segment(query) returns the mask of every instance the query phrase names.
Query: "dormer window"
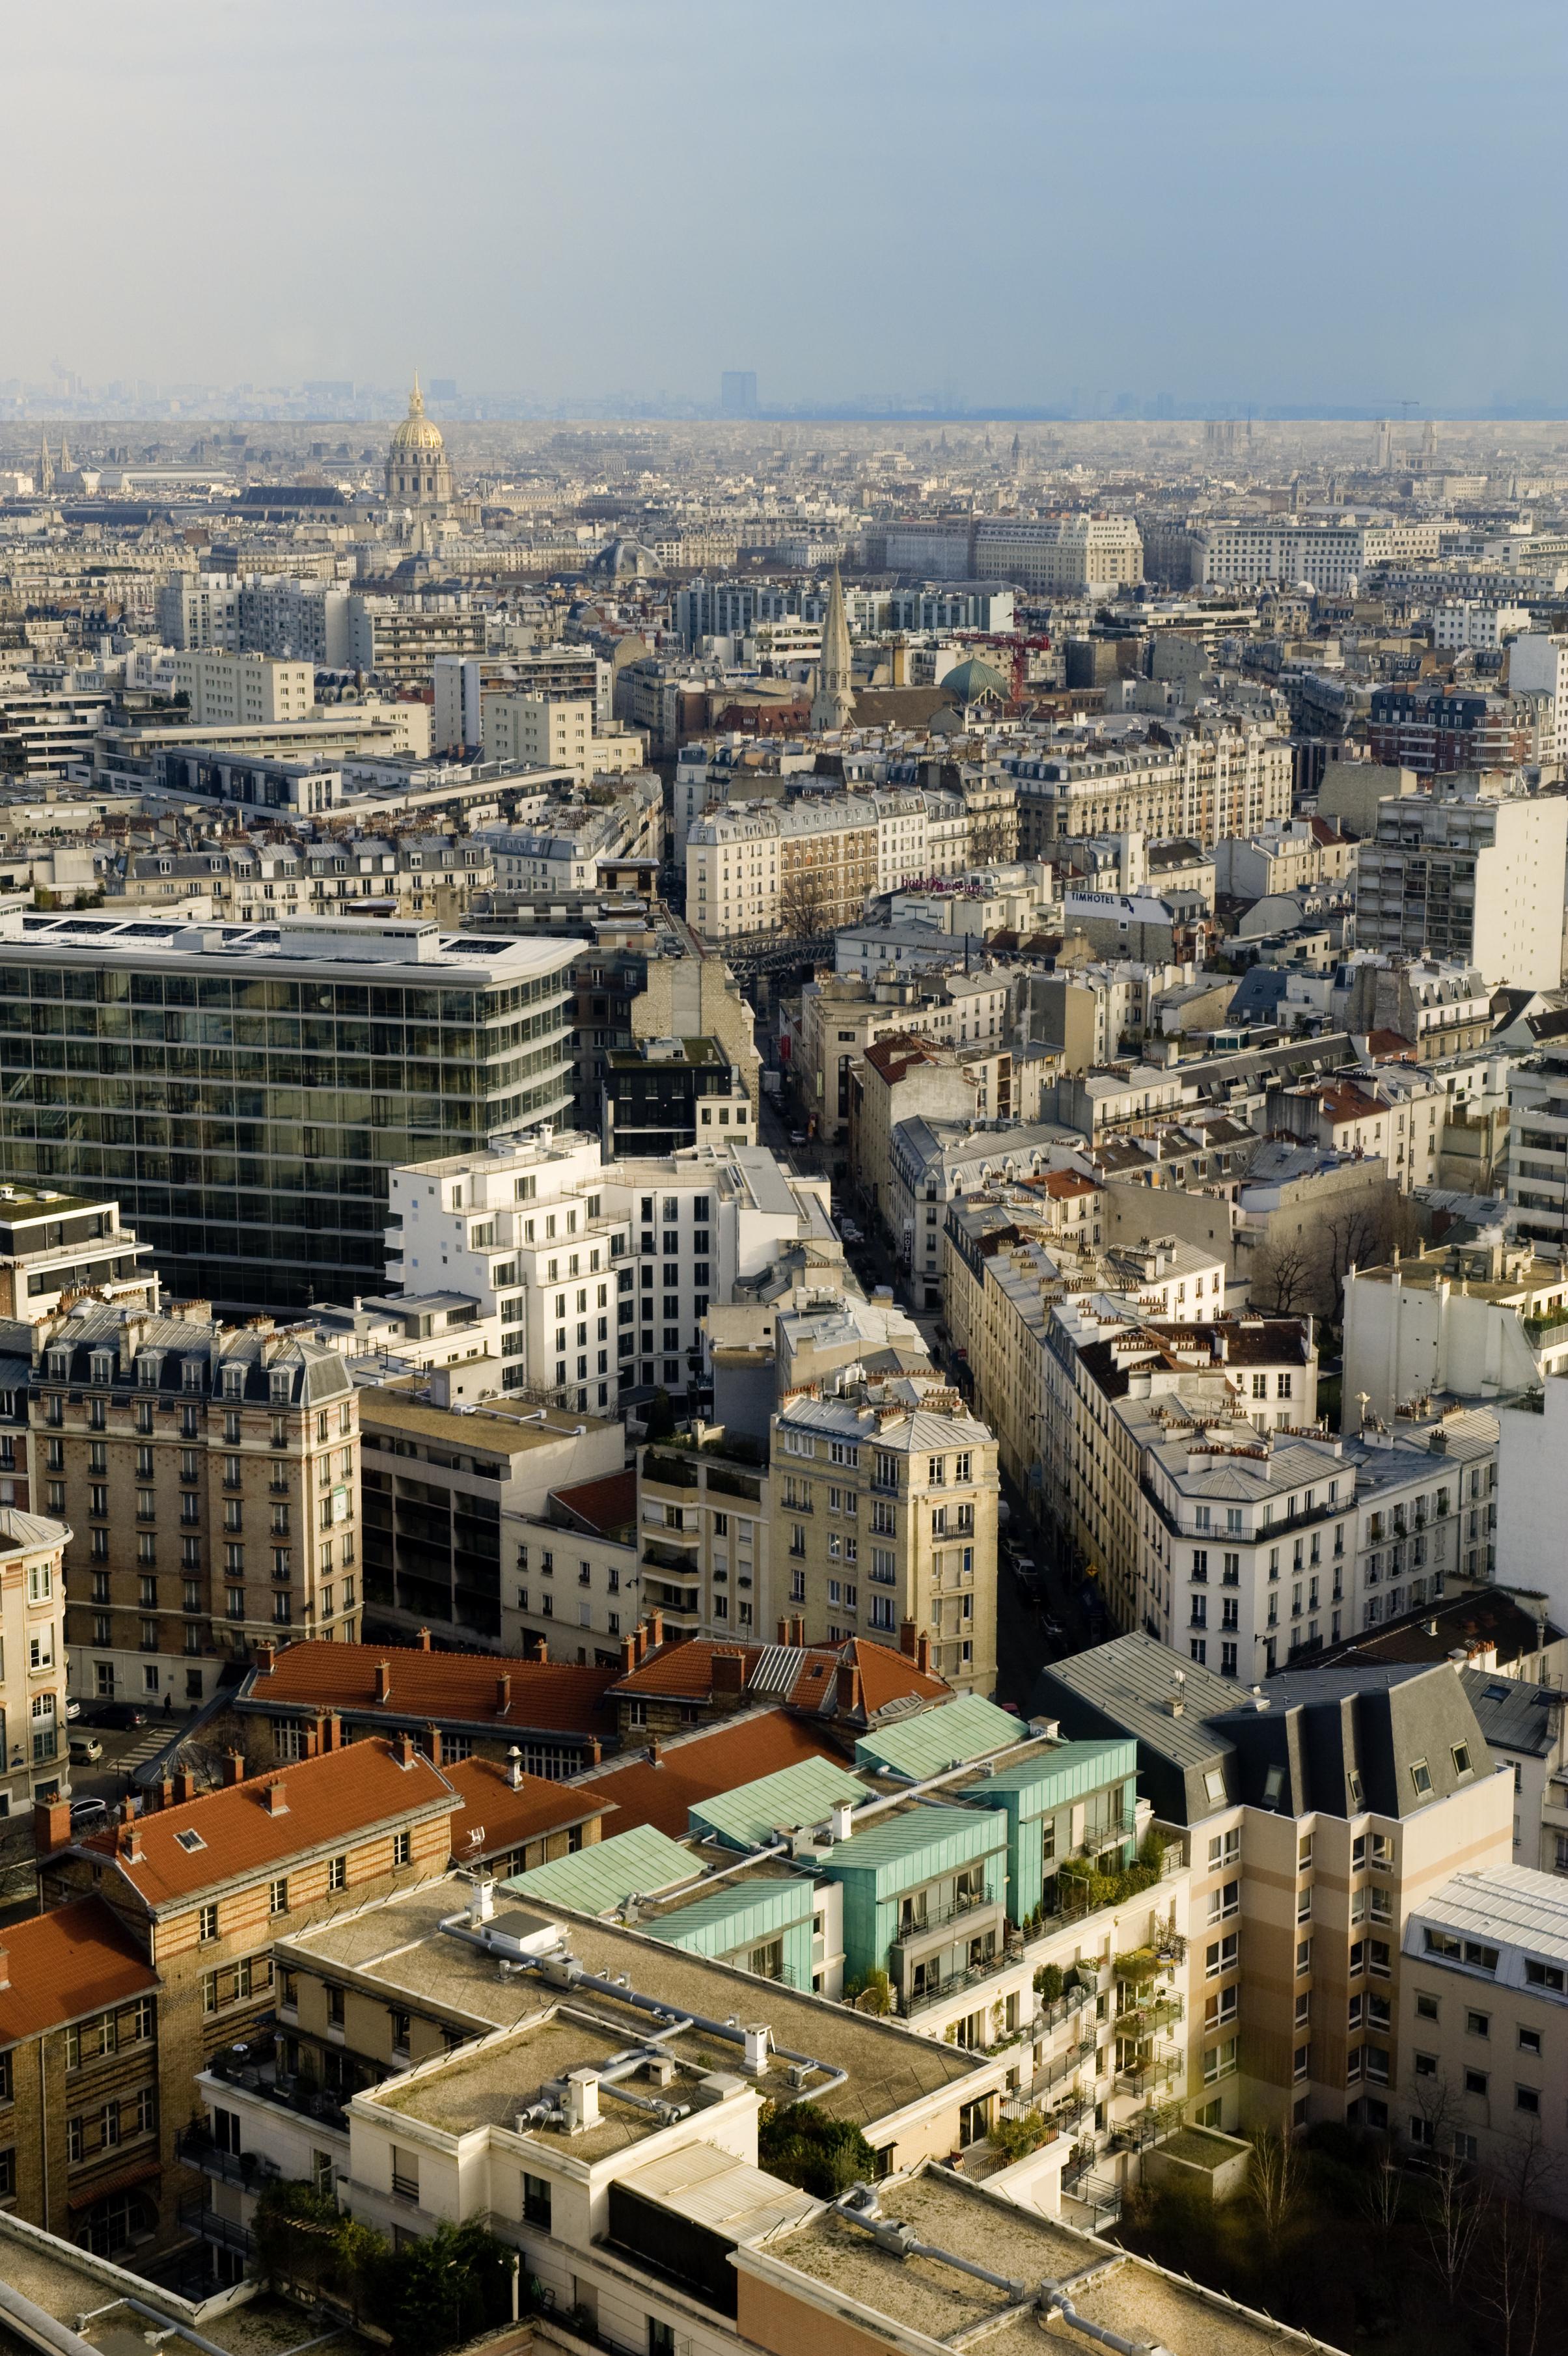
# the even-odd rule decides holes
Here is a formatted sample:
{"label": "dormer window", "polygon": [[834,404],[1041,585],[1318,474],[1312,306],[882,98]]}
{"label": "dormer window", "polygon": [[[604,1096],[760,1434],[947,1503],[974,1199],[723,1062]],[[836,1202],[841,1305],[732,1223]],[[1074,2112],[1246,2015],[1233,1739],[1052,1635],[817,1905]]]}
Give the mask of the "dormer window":
{"label": "dormer window", "polygon": [[136,1362],[137,1378],[141,1387],[148,1388],[157,1387],[161,1367],[161,1357],[159,1354],[144,1352],[139,1354]]}
{"label": "dormer window", "polygon": [[187,1358],[182,1363],[182,1388],[188,1392],[199,1392],[202,1387],[202,1372],[201,1362],[195,1358]]}
{"label": "dormer window", "polygon": [[49,1377],[54,1380],[62,1381],[68,1379],[70,1371],[70,1353],[68,1349],[51,1349],[48,1355],[48,1364]]}
{"label": "dormer window", "polygon": [[228,1399],[238,1399],[243,1397],[244,1384],[244,1370],[242,1365],[233,1363],[223,1365],[221,1372],[222,1396]]}
{"label": "dormer window", "polygon": [[273,1405],[288,1405],[292,1389],[292,1379],[290,1370],[285,1367],[275,1367],[270,1370],[269,1382],[269,1396]]}
{"label": "dormer window", "polygon": [[102,1387],[107,1386],[113,1382],[114,1361],[111,1354],[103,1352],[93,1352],[91,1358],[91,1380],[94,1386]]}

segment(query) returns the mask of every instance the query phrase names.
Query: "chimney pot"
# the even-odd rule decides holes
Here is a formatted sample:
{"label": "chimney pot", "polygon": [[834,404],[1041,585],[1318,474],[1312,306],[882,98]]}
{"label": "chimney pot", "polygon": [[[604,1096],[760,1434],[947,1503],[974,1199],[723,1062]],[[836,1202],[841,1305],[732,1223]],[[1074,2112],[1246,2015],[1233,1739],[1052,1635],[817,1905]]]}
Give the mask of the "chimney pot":
{"label": "chimney pot", "polygon": [[597,1766],[602,1761],[602,1745],[598,1737],[589,1737],[585,1747],[585,1764],[588,1766]]}
{"label": "chimney pot", "polygon": [[650,1735],[646,1745],[647,1757],[650,1764],[656,1765],[660,1763],[660,1743],[658,1735]]}
{"label": "chimney pot", "polygon": [[507,1779],[510,1787],[515,1790],[521,1788],[523,1774],[522,1755],[519,1747],[513,1744],[508,1753]]}
{"label": "chimney pot", "polygon": [[425,1653],[429,1653],[432,1648],[431,1631],[426,1627],[419,1630],[417,1641],[419,1649]]}
{"label": "chimney pot", "polygon": [[412,1765],[415,1753],[415,1746],[413,1736],[406,1730],[400,1730],[393,1738],[393,1755],[400,1766],[408,1767]]}

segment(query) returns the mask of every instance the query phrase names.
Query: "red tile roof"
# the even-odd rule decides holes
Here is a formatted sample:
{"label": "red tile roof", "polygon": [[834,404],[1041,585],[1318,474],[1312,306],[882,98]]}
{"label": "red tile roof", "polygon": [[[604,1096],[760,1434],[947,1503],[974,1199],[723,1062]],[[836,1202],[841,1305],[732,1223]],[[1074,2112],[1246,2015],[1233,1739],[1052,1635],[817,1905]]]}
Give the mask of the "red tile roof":
{"label": "red tile roof", "polygon": [[925,1062],[933,1063],[939,1060],[933,1044],[916,1034],[894,1033],[873,1043],[865,1050],[865,1059],[891,1087],[897,1084],[910,1066]]}
{"label": "red tile roof", "polygon": [[[114,1858],[116,1869],[154,1912],[188,1900],[206,1889],[282,1866],[303,1855],[348,1843],[420,1813],[456,1806],[456,1796],[445,1776],[416,1749],[407,1765],[399,1763],[392,1742],[376,1737],[290,1764],[136,1819],[140,1858],[133,1860],[118,1847],[121,1826],[98,1833],[75,1845],[81,1850]],[[286,1805],[274,1815],[266,1795],[281,1783]],[[197,1833],[202,1846],[189,1850],[177,1837]]]}
{"label": "red tile roof", "polygon": [[[266,1707],[381,1712],[398,1723],[434,1721],[603,1737],[613,1730],[614,1719],[604,1708],[604,1696],[620,1671],[498,1655],[308,1640],[291,1644],[276,1655],[270,1674],[254,1671],[242,1690],[242,1699]],[[377,1669],[385,1663],[388,1672],[386,1698],[377,1697]],[[501,1703],[498,1680],[509,1679],[508,1698]]]}
{"label": "red tile roof", "polygon": [[865,1709],[873,1715],[897,1697],[912,1696],[932,1700],[945,1697],[950,1690],[942,1679],[920,1672],[909,1656],[890,1648],[856,1638],[836,1647],[746,1646],[703,1638],[666,1643],[613,1685],[615,1697],[651,1695],[705,1702],[712,1693],[714,1655],[740,1653],[744,1660],[743,1688],[748,1698],[799,1709],[822,1710],[825,1700],[831,1708],[840,1662],[860,1666]]}
{"label": "red tile roof", "polygon": [[1321,1110],[1333,1121],[1357,1121],[1381,1116],[1388,1108],[1348,1085],[1326,1087],[1320,1093]]}
{"label": "red tile roof", "polygon": [[1402,1034],[1390,1028],[1379,1028],[1367,1034],[1368,1053],[1374,1058],[1381,1060],[1410,1059],[1416,1055],[1415,1044]]}
{"label": "red tile roof", "polygon": [[507,1767],[500,1762],[473,1757],[443,1771],[461,1804],[451,1826],[453,1863],[461,1865],[520,1847],[544,1835],[593,1820],[615,1806],[595,1785],[569,1784],[524,1772],[515,1789],[509,1782]]}
{"label": "red tile roof", "polygon": [[600,1478],[552,1491],[552,1498],[585,1526],[612,1538],[635,1525],[637,1511],[637,1475],[634,1468]]}
{"label": "red tile roof", "polygon": [[609,1832],[617,1833],[648,1823],[674,1838],[687,1837],[689,1808],[729,1790],[808,1759],[827,1757],[843,1764],[843,1753],[789,1710],[770,1707],[660,1743],[657,1764],[644,1756],[579,1777],[566,1789],[612,1804],[618,1812]]}
{"label": "red tile roof", "polygon": [[130,1933],[101,1898],[89,1895],[27,1920],[5,1925],[0,1935],[7,1958],[10,1985],[0,1991],[0,2045],[6,2045],[156,1990],[158,1977]]}

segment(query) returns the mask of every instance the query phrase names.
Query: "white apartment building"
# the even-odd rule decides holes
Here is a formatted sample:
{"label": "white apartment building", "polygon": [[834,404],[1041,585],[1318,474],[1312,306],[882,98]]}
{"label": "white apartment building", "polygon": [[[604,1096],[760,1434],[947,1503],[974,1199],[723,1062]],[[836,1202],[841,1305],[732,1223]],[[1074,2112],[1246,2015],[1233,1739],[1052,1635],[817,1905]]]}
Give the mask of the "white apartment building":
{"label": "white apartment building", "polygon": [[1531,632],[1527,628],[1525,634],[1515,637],[1509,652],[1509,692],[1541,699],[1538,751],[1542,761],[1559,760],[1568,747],[1568,634]]}
{"label": "white apartment building", "polygon": [[1379,802],[1375,836],[1359,846],[1357,873],[1357,946],[1413,958],[1423,954],[1478,968],[1488,987],[1556,988],[1562,979],[1565,866],[1568,862],[1568,798],[1502,789],[1471,772],[1434,777],[1430,791]]}
{"label": "white apartment building", "polygon": [[1208,524],[1197,534],[1193,555],[1193,581],[1219,584],[1305,583],[1320,591],[1348,591],[1373,565],[1438,555],[1441,527],[1436,523],[1396,526],[1386,523],[1331,523],[1260,517]]}
{"label": "white apartment building", "polygon": [[181,573],[163,582],[157,592],[156,609],[157,629],[164,645],[180,652],[237,649],[242,643],[239,626],[240,581],[233,574]]}
{"label": "white apartment building", "polygon": [[978,579],[1007,578],[1024,588],[1071,590],[1132,584],[1144,579],[1143,545],[1133,519],[1124,515],[1099,516],[1079,514],[1039,519],[1007,517],[980,519],[973,528],[973,573]]}
{"label": "white apartment building", "polygon": [[597,724],[597,708],[594,698],[546,693],[491,693],[482,697],[481,738],[484,758],[523,767],[545,766],[569,769],[584,786],[598,776],[619,775],[644,767],[647,751],[642,733],[611,723],[602,731]]}
{"label": "white apartment building", "polygon": [[1195,1660],[1249,1684],[1281,1665],[1437,1598],[1450,1577],[1485,1580],[1494,1556],[1498,1422],[1487,1411],[1460,1411],[1432,1424],[1364,1433],[1358,1439],[1317,1438],[1298,1430],[1262,1435],[1181,1394],[1178,1378],[1163,1396],[1155,1373],[1144,1394],[1136,1386],[1111,1410],[1130,1441],[1126,1458],[1137,1466],[1140,1494],[1137,1622]]}
{"label": "white apartment building", "polygon": [[344,669],[350,664],[349,590],[317,581],[270,574],[246,575],[241,585],[237,602],[238,648],[272,657],[306,661],[322,669]]}
{"label": "white apartment building", "polygon": [[269,725],[310,718],[315,705],[314,669],[311,662],[276,659],[259,654],[213,650],[176,652],[173,668],[176,690],[189,699],[189,722],[196,726]]}
{"label": "white apartment building", "polygon": [[389,1179],[388,1283],[414,1295],[450,1290],[469,1295],[499,1324],[503,1388],[595,1414],[615,1414],[629,1392],[687,1387],[709,1302],[731,1300],[736,1283],[760,1274],[786,1246],[806,1236],[832,1238],[829,1182],[789,1176],[762,1148],[706,1143],[667,1159],[605,1161],[597,1139],[548,1130],[480,1154],[395,1168]]}
{"label": "white apartment building", "polygon": [[494,859],[496,883],[499,890],[534,894],[590,890],[597,884],[600,859],[660,858],[663,830],[662,790],[658,777],[642,772],[640,762],[611,803],[547,803],[521,823],[499,823],[478,829],[477,834]]}
{"label": "white apartment building", "polygon": [[1539,1054],[1517,1064],[1509,1079],[1509,1156],[1507,1191],[1512,1222],[1520,1235],[1561,1251],[1568,1238],[1568,1044],[1552,1041]]}
{"label": "white apartment building", "polygon": [[1477,598],[1448,599],[1436,605],[1432,616],[1433,643],[1436,651],[1449,653],[1466,651],[1495,652],[1507,641],[1530,630],[1533,617],[1528,607]]}
{"label": "white apartment building", "polygon": [[1568,1373],[1568,1275],[1556,1258],[1536,1258],[1530,1245],[1509,1245],[1495,1232],[1455,1247],[1418,1247],[1415,1256],[1346,1274],[1344,1295],[1344,1398],[1354,1407],[1365,1397],[1370,1415],[1391,1419],[1412,1400],[1444,1393],[1472,1400],[1507,1398],[1534,1389],[1550,1376]]}

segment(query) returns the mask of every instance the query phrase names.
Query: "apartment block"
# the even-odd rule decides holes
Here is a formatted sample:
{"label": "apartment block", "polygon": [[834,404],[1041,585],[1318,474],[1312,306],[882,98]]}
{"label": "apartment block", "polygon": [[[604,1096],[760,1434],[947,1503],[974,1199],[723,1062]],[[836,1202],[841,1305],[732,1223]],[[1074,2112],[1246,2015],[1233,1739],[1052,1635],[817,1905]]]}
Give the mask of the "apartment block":
{"label": "apartment block", "polygon": [[36,1185],[68,1178],[72,1189],[115,1200],[155,1253],[167,1286],[225,1307],[306,1309],[312,1301],[381,1290],[386,1192],[391,1169],[434,1153],[474,1152],[499,1133],[557,1119],[573,1100],[570,974],[581,945],[570,939],[510,942],[444,936],[431,918],[384,921],[293,915],[236,933],[63,915],[0,917],[0,1068],[7,1074],[0,1158],[5,1182]]}
{"label": "apartment block", "polygon": [[1556,988],[1562,977],[1564,862],[1568,852],[1568,798],[1502,790],[1474,771],[1434,780],[1431,792],[1379,803],[1375,835],[1359,848],[1357,879],[1357,941],[1359,948],[1413,958],[1427,954],[1477,969],[1488,987]]}
{"label": "apartment block", "polygon": [[[57,2202],[106,2254],[188,2238],[204,2206],[187,2142],[193,2083],[214,2055],[254,2036],[274,2007],[273,1943],[295,1928],[356,1911],[370,1899],[446,1872],[456,1794],[412,1742],[363,1741],[343,1750],[328,1720],[326,1750],[252,1780],[231,1754],[223,1788],[197,1796],[188,1777],[160,1793],[161,1805],[91,1837],[72,1837],[64,1805],[38,1813],[42,1922],[81,1924],[105,1968],[90,1977],[63,1954],[62,1980],[102,1987],[91,2014],[59,2024],[63,2062],[46,2115],[48,2222]],[[30,1934],[45,1957],[50,1943],[42,1929]],[[31,1926],[18,1926],[24,1954]]]}
{"label": "apartment block", "polygon": [[1035,1706],[1059,1713],[1064,1731],[1083,1740],[1126,1735],[1137,1742],[1139,1783],[1158,1824],[1179,1830],[1190,1851],[1187,2112],[1195,2123],[1233,2133],[1265,2124],[1298,2128],[1325,2119],[1387,2131],[1404,2068],[1405,1933],[1412,1917],[1453,1873],[1507,1864],[1511,1842],[1512,1775],[1497,1770],[1454,1666],[1308,1669],[1273,1679],[1251,1695],[1140,1632],[1045,1668]]}
{"label": "apartment block", "polygon": [[1348,1401],[1365,1402],[1369,1415],[1391,1422],[1413,1401],[1440,1393],[1472,1402],[1516,1397],[1568,1368],[1568,1284],[1560,1261],[1537,1258],[1530,1244],[1509,1245],[1494,1235],[1468,1245],[1425,1247],[1389,1263],[1348,1271],[1344,1290],[1344,1395]]}
{"label": "apartment block", "polygon": [[216,648],[176,652],[172,661],[176,691],[188,698],[188,723],[199,727],[273,725],[310,718],[316,702],[313,664]]}
{"label": "apartment block", "polygon": [[72,1533],[63,1523],[9,1505],[0,1505],[0,1816],[25,1815],[33,1800],[51,1801],[69,1791],[64,1555]]}
{"label": "apartment block", "polygon": [[983,518],[973,525],[973,570],[978,580],[1007,579],[1026,589],[1091,589],[1135,584],[1144,578],[1143,548],[1137,529],[1131,516],[1079,514],[1036,519],[1010,517]]}
{"label": "apartment block", "polygon": [[188,1706],[211,1697],[224,1667],[289,1628],[351,1639],[359,1625],[359,1400],[345,1364],[332,1350],[257,1323],[238,1330],[215,1323],[196,1305],[179,1317],[85,1304],[38,1329],[27,1397],[36,1502],[70,1526],[66,1558],[71,1598],[65,1620],[73,1688],[79,1695]]}
{"label": "apartment block", "polygon": [[870,796],[832,796],[773,805],[737,805],[696,819],[687,832],[687,918],[702,937],[714,941],[779,932],[803,938],[823,935],[863,916],[867,897],[878,889],[881,819]]}
{"label": "apartment block", "polygon": [[600,724],[597,699],[562,693],[512,693],[495,691],[483,697],[481,710],[482,745],[485,757],[521,767],[567,768],[583,786],[600,776],[641,770],[647,758],[643,734],[613,723]]}
{"label": "apartment block", "polygon": [[53,1314],[73,1296],[91,1292],[100,1301],[157,1311],[159,1297],[158,1272],[146,1264],[149,1248],[122,1225],[117,1203],[93,1202],[59,1189],[0,1184],[0,1315],[34,1323]]}

